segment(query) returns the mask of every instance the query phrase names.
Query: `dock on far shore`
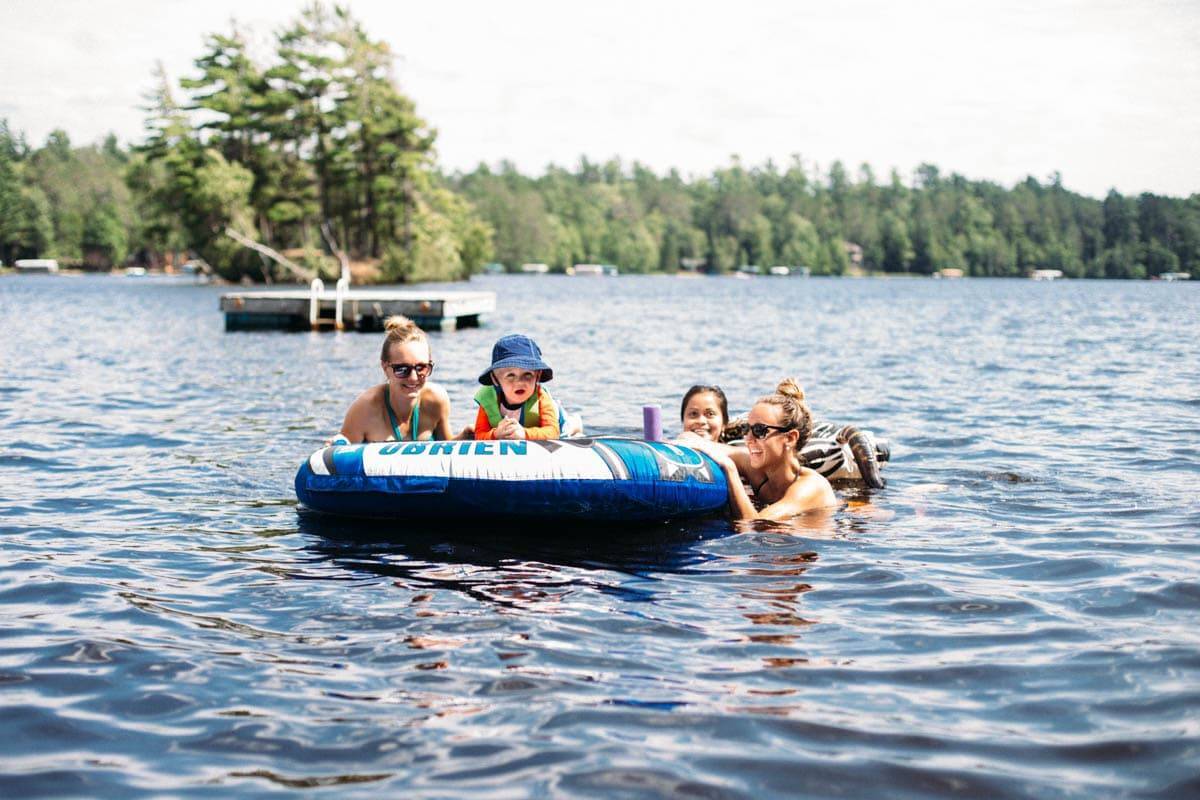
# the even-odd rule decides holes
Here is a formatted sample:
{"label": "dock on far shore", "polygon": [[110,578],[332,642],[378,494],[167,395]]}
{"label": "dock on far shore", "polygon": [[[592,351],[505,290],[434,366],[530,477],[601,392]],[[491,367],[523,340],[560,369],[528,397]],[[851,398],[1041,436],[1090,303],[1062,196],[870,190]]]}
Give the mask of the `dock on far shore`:
{"label": "dock on far shore", "polygon": [[334,330],[381,331],[387,317],[399,314],[410,318],[424,330],[448,331],[479,325],[481,315],[495,311],[497,301],[493,292],[354,290],[338,291],[316,288],[309,290],[233,292],[221,295],[219,308],[225,313],[225,329],[229,331],[252,330]]}

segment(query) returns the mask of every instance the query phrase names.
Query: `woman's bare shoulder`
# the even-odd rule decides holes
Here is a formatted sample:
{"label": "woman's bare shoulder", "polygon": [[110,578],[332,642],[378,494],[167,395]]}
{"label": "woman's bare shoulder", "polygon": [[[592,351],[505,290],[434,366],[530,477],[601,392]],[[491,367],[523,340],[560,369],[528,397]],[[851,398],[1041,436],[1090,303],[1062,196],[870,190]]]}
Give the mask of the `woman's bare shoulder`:
{"label": "woman's bare shoulder", "polygon": [[422,403],[430,402],[449,403],[449,397],[447,392],[444,387],[439,384],[430,381],[425,384],[422,391]]}
{"label": "woman's bare shoulder", "polygon": [[803,506],[802,510],[835,506],[838,501],[830,483],[823,475],[807,467],[802,467],[798,477],[789,488],[788,495],[794,497]]}
{"label": "woman's bare shoulder", "polygon": [[428,382],[422,389],[420,401],[422,411],[426,413],[433,412],[447,412],[450,406],[450,400],[447,391],[439,384]]}
{"label": "woman's bare shoulder", "polygon": [[383,391],[386,384],[379,384],[370,387],[360,393],[350,406],[352,410],[357,407],[381,404],[383,400]]}
{"label": "woman's bare shoulder", "polygon": [[[384,384],[380,384],[364,390],[350,405],[345,416],[345,426],[351,426],[357,428],[365,428],[371,421],[374,415],[382,412]],[[344,429],[343,433],[352,433]]]}

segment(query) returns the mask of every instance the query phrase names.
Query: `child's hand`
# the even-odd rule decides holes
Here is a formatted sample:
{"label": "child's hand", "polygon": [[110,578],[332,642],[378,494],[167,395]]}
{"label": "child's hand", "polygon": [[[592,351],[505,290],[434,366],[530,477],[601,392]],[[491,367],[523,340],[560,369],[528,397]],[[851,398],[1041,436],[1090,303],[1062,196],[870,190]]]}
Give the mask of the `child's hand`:
{"label": "child's hand", "polygon": [[518,424],[516,420],[505,418],[495,428],[495,438],[500,439],[509,439],[524,438],[524,429]]}

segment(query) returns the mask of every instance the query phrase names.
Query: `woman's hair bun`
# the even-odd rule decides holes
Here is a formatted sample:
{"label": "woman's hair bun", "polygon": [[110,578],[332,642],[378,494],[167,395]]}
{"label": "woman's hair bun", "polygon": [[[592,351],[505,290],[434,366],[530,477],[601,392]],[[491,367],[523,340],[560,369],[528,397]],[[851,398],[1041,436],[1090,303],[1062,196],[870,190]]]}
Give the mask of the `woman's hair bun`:
{"label": "woman's hair bun", "polygon": [[392,344],[402,344],[409,341],[428,341],[424,332],[417,324],[407,317],[402,315],[388,316],[384,321],[385,338],[381,350],[381,362],[387,362],[389,355],[389,349]]}
{"label": "woman's hair bun", "polygon": [[803,402],[805,399],[805,394],[803,389],[794,378],[789,377],[782,380],[778,385],[776,389],[777,393],[784,396],[794,398],[795,400]]}
{"label": "woman's hair bun", "polygon": [[413,329],[417,328],[416,324],[406,316],[400,315],[394,315],[386,318],[384,322],[384,328],[386,332],[390,334],[394,332],[400,334],[407,333]]}

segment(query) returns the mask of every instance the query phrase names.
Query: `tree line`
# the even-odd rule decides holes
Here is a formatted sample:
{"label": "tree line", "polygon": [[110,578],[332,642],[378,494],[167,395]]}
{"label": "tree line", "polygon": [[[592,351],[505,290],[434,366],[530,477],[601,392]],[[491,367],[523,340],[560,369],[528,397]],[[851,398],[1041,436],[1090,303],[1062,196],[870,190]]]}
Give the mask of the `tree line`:
{"label": "tree line", "polygon": [[381,279],[396,281],[465,278],[490,256],[490,230],[460,195],[449,188],[434,166],[434,132],[416,113],[414,102],[397,89],[387,43],[373,41],[345,9],[313,3],[275,37],[274,50],[265,64],[255,60],[241,31],[205,36],[204,51],[195,61],[196,74],[174,86],[160,66],[146,106],[146,141],[125,152],[111,139],[101,147],[72,148],[64,132],[54,132],[44,148],[31,149],[5,125],[0,126],[0,210],[13,209],[0,229],[0,253],[6,259],[34,253],[95,265],[133,260],[152,265],[177,252],[203,259],[225,277],[281,278],[280,265],[241,243],[252,241],[314,272],[337,273],[337,253],[375,266]]}
{"label": "tree line", "polygon": [[551,166],[539,177],[525,177],[509,163],[452,176],[449,183],[469,200],[492,228],[495,257],[507,265],[539,260],[560,269],[574,263],[608,262],[632,272],[673,271],[686,264],[721,273],[745,265],[808,266],[814,274],[840,275],[852,270],[926,274],[953,268],[974,276],[1020,276],[1034,269],[1058,269],[1070,277],[1140,278],[1181,271],[1196,274],[1200,268],[1200,193],[1184,199],[1145,194],[1128,198],[1113,190],[1101,201],[1066,190],[1057,174],[1042,182],[1031,177],[1009,189],[989,181],[973,181],[928,164],[919,165],[910,183],[894,171],[882,182],[867,163],[852,177],[839,161],[821,172],[796,156],[784,168],[771,163],[747,168],[737,159],[707,176],[685,180],[674,170],[662,177],[636,163],[626,169],[618,160],[596,165],[585,159],[572,171]]}
{"label": "tree line", "polygon": [[240,31],[207,35],[193,75],[174,86],[160,67],[146,105],[146,141],[126,149],[111,135],[101,144],[75,147],[61,130],[35,148],[0,119],[0,260],[43,256],[98,269],[129,263],[156,266],[169,259],[200,258],[228,279],[295,279],[244,241],[254,241],[319,274],[336,275],[339,253],[371,267],[382,282],[466,278],[492,260],[514,269],[524,262],[543,262],[560,271],[576,263],[612,263],[627,272],[674,271],[682,267],[720,273],[750,264],[803,266],[820,275],[864,271],[929,274],[952,267],[977,276],[1018,276],[1034,269],[1058,269],[1070,277],[1143,278],[1176,271],[1200,275],[1200,193],[1186,198],[1110,193],[1100,201],[1065,189],[1058,175],[1024,181],[1009,188],[920,165],[907,182],[894,170],[882,181],[866,163],[853,176],[839,161],[822,170],[795,155],[786,165],[745,166],[737,159],[705,176],[660,175],[637,163],[580,161],[572,170],[551,165],[539,176],[522,175],[510,162],[447,175],[435,164],[435,133],[395,84],[387,43],[372,40],[346,10],[316,3],[278,33],[266,64],[254,59]]}

